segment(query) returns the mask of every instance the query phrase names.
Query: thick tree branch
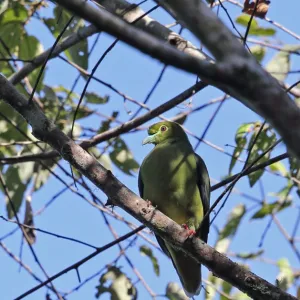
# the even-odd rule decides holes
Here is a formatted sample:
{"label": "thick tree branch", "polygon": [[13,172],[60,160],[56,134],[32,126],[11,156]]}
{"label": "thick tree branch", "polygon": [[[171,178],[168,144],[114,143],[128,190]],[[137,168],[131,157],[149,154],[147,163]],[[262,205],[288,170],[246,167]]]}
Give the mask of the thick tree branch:
{"label": "thick tree branch", "polygon": [[[168,28],[157,21],[146,15],[141,21],[133,25],[138,28],[174,46],[179,50],[196,57],[200,59],[205,59],[213,63],[215,61],[213,59],[200,49],[199,49],[189,41],[185,39],[180,35],[172,31]],[[133,5],[125,0],[94,0],[102,6],[107,10],[117,15],[126,21],[130,23],[135,18],[142,16],[145,12],[139,7],[137,7],[129,12],[125,14],[123,12],[129,9]],[[282,51],[287,51],[281,47],[270,44],[256,40],[251,40],[247,39],[248,42],[252,42],[276,49]],[[300,93],[298,89],[295,87],[288,91],[295,97],[300,97]],[[289,86],[285,83],[279,82],[281,86],[287,90]],[[226,2],[226,0],[219,1],[215,1],[214,5],[219,5],[220,2]],[[291,53],[300,54],[296,51],[289,51]],[[240,3],[234,3],[237,5]]]}
{"label": "thick tree branch", "polygon": [[[181,36],[175,32],[169,29],[155,20],[149,16],[145,16],[139,21],[134,24],[134,26],[142,30],[175,47],[179,50],[185,53],[196,57],[199,59],[205,60],[213,62],[213,59],[210,57],[200,49],[199,49],[189,41],[185,39]],[[94,0],[102,6],[108,11],[112,13],[117,15],[124,20],[129,23],[131,23],[138,18],[146,13],[139,7],[137,7],[124,14],[123,12],[129,10],[132,4],[124,0]]]}
{"label": "thick tree branch", "polygon": [[220,20],[206,6],[202,1],[195,0],[187,2],[181,0],[167,1],[156,1],[167,8],[181,23],[189,28],[198,38],[202,40],[209,50],[214,54],[218,61],[216,65],[181,52],[169,45],[163,44],[156,38],[131,26],[120,19],[116,18],[108,12],[90,5],[84,0],[57,0],[56,2],[94,24],[100,30],[106,31],[145,53],[160,60],[165,63],[198,75],[207,82],[236,97],[243,103],[257,112],[275,127],[283,138],[286,144],[295,155],[300,159],[300,111],[273,77],[261,68],[254,58],[249,54]]}
{"label": "thick tree branch", "polygon": [[186,239],[186,232],[183,228],[139,197],[119,181],[94,158],[51,123],[35,103],[33,103],[29,106],[26,100],[4,77],[0,75],[0,98],[9,104],[26,119],[31,126],[33,135],[47,143],[59,152],[63,158],[84,175],[105,193],[112,202],[126,211],[176,247],[183,251],[200,263],[203,264],[217,276],[228,282],[255,299],[297,299],[283,291],[251,272],[238,265],[203,242],[199,238]]}
{"label": "thick tree branch", "polygon": [[165,0],[167,1],[155,0],[174,16],[182,25],[186,27],[200,39],[217,60],[217,72],[221,83],[226,85],[230,92],[246,105],[253,108],[257,112],[275,127],[283,138],[288,147],[300,158],[300,110],[281,87],[276,79],[274,78],[259,65],[251,54],[246,51],[243,46],[223,23],[207,6],[203,1],[193,0],[187,2],[180,0]]}
{"label": "thick tree branch", "polygon": [[[129,131],[141,125],[167,111],[186,100],[188,98],[200,91],[207,86],[204,82],[199,82],[168,101],[141,116],[127,122],[121,125],[106,131],[93,137],[92,139],[84,141],[79,145],[85,149],[87,149],[100,143],[108,140],[121,134]],[[59,156],[58,152],[54,150],[44,153],[34,154],[12,157],[0,158],[0,164],[11,164],[32,161],[42,160],[52,158]]]}
{"label": "thick tree branch", "polygon": [[199,59],[194,56],[189,55],[178,50],[170,44],[163,43],[161,40],[143,31],[138,29],[124,21],[116,17],[108,11],[100,8],[96,8],[83,0],[57,0],[56,2],[72,12],[95,25],[100,31],[104,31],[115,36],[121,40],[147,54],[169,65],[171,65],[184,70],[188,72],[201,75],[204,78],[213,78],[216,70],[215,65],[208,62],[208,61]]}
{"label": "thick tree branch", "polygon": [[[64,39],[61,43],[56,46],[49,59],[51,59],[58,56],[60,53],[76,44],[82,40],[100,31],[94,26],[90,24],[90,26],[79,29],[76,33],[72,34]],[[49,49],[34,58],[33,61],[26,64],[17,72],[12,75],[9,79],[11,83],[15,85],[27,76],[33,71],[37,68],[43,65],[49,54],[52,48]]]}

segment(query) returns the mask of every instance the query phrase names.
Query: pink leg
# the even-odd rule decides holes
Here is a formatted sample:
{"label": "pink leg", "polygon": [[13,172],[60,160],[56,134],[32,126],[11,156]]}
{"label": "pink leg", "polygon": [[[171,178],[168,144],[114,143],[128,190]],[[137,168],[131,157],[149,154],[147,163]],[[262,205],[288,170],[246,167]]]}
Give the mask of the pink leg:
{"label": "pink leg", "polygon": [[189,228],[187,224],[183,224],[182,227],[189,232],[187,232],[188,236],[189,237],[193,237],[196,233],[196,231],[192,229]]}

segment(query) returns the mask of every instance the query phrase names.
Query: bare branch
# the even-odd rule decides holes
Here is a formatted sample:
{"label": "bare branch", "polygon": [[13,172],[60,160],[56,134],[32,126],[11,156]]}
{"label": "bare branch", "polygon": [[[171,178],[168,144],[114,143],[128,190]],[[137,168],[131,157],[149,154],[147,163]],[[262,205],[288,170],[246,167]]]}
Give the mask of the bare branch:
{"label": "bare branch", "polygon": [[168,11],[179,21],[181,25],[186,27],[200,39],[217,60],[216,67],[217,67],[215,79],[220,83],[213,83],[215,86],[220,87],[224,90],[224,85],[230,93],[243,103],[258,113],[275,127],[282,137],[286,144],[295,155],[300,159],[300,148],[299,144],[300,136],[300,110],[293,101],[291,101],[287,94],[280,86],[277,80],[274,78],[260,66],[251,54],[246,51],[243,46],[217,16],[208,8],[204,2],[194,0],[187,3],[180,0],[165,0],[167,1],[155,0]]}
{"label": "bare branch", "polygon": [[[145,16],[138,22],[134,26],[144,31],[173,46],[177,49],[185,53],[193,56],[197,58],[202,60],[213,61],[211,57],[198,48],[189,41],[185,39],[180,35],[173,31],[172,31],[149,16]],[[139,7],[137,7],[124,14],[124,11],[127,11],[133,5],[125,0],[94,0],[110,12],[117,15],[128,23],[132,23],[136,19],[140,17],[146,13]]]}
{"label": "bare branch", "polygon": [[[198,238],[186,239],[186,231],[182,227],[140,198],[118,180],[111,172],[107,170],[93,157],[57,128],[49,121],[41,110],[34,102],[28,107],[26,99],[0,74],[0,97],[24,117],[31,126],[33,131],[34,136],[46,142],[58,151],[64,159],[69,162],[107,195],[111,202],[120,207],[140,221],[175,247],[183,251],[200,263],[204,265],[216,275],[228,282],[255,299],[297,299],[290,295],[239,265],[233,262],[225,256],[216,251]],[[17,298],[19,300],[40,287],[38,286]],[[62,273],[75,268],[73,264]],[[45,284],[58,277],[51,277]]]}
{"label": "bare branch", "polygon": [[109,243],[104,246],[99,248],[95,251],[86,257],[72,265],[66,268],[60,272],[52,276],[48,279],[42,283],[33,288],[21,295],[14,299],[17,300],[22,299],[37,290],[51,282],[62,275],[72,270],[76,270],[80,266],[100,253],[105,251],[106,250],[123,241],[132,236],[144,228],[144,226],[141,226],[136,229],[126,234],[110,243]]}
{"label": "bare branch", "polygon": [[183,25],[188,27],[207,47],[215,56],[218,61],[216,65],[181,52],[168,45],[162,43],[156,38],[131,26],[120,19],[116,19],[109,12],[94,7],[82,0],[57,0],[56,2],[78,15],[91,22],[101,30],[106,31],[145,53],[160,60],[165,63],[195,74],[207,82],[238,98],[241,102],[257,112],[277,129],[287,145],[296,156],[300,158],[300,115],[300,110],[291,100],[275,79],[263,69],[251,55],[244,48],[229,30],[202,1],[189,1],[188,6],[180,0],[168,1],[156,1],[161,5],[169,10]]}
{"label": "bare branch", "polygon": [[[49,59],[51,59],[58,56],[60,53],[74,45],[99,31],[95,26],[91,25],[80,29],[76,33],[72,34],[66,38],[59,44],[55,47]],[[27,76],[38,67],[42,66],[45,61],[48,57],[51,51],[52,47],[47,50],[41,54],[35,57],[32,62],[25,64],[23,68],[22,68],[17,72],[12,75],[9,79],[11,83],[15,85]]]}
{"label": "bare branch", "polygon": [[[106,131],[100,134],[95,136],[91,140],[84,141],[79,145],[85,149],[86,149],[109,139],[117,136],[121,134],[129,131],[141,125],[163,113],[169,110],[187,99],[207,86],[205,83],[199,82],[163,104],[141,116],[136,118],[121,125]],[[0,165],[2,164],[31,161],[35,161],[45,159],[53,158],[58,156],[60,154],[55,150],[44,153],[4,158],[0,158]]]}

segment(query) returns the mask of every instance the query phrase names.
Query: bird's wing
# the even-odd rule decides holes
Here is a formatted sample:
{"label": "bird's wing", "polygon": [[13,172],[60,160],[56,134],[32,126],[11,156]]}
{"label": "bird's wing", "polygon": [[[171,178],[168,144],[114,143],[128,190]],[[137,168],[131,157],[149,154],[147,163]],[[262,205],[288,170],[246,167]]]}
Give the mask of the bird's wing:
{"label": "bird's wing", "polygon": [[[210,205],[210,181],[208,172],[205,164],[203,160],[199,155],[195,153],[197,168],[197,183],[200,193],[201,199],[203,206],[203,211],[204,215],[209,211]],[[205,242],[207,242],[210,222],[209,217],[205,218],[204,222],[201,228],[200,238]]]}
{"label": "bird's wing", "polygon": [[[155,235],[158,243],[161,248],[165,254],[169,257],[171,257],[169,252],[167,248],[163,239],[157,235]],[[144,186],[141,174],[141,172],[140,170],[138,177],[138,186],[140,195],[143,199],[143,192]]]}

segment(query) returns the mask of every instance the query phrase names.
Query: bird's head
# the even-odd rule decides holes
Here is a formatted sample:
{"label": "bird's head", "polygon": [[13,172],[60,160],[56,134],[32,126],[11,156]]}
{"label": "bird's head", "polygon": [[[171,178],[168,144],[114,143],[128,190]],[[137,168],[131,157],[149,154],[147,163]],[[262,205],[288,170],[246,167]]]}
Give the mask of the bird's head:
{"label": "bird's head", "polygon": [[154,124],[149,127],[148,132],[148,137],[146,137],[143,141],[143,145],[151,143],[155,145],[162,143],[169,140],[180,139],[187,139],[187,137],[182,127],[177,123],[169,121],[163,121]]}

